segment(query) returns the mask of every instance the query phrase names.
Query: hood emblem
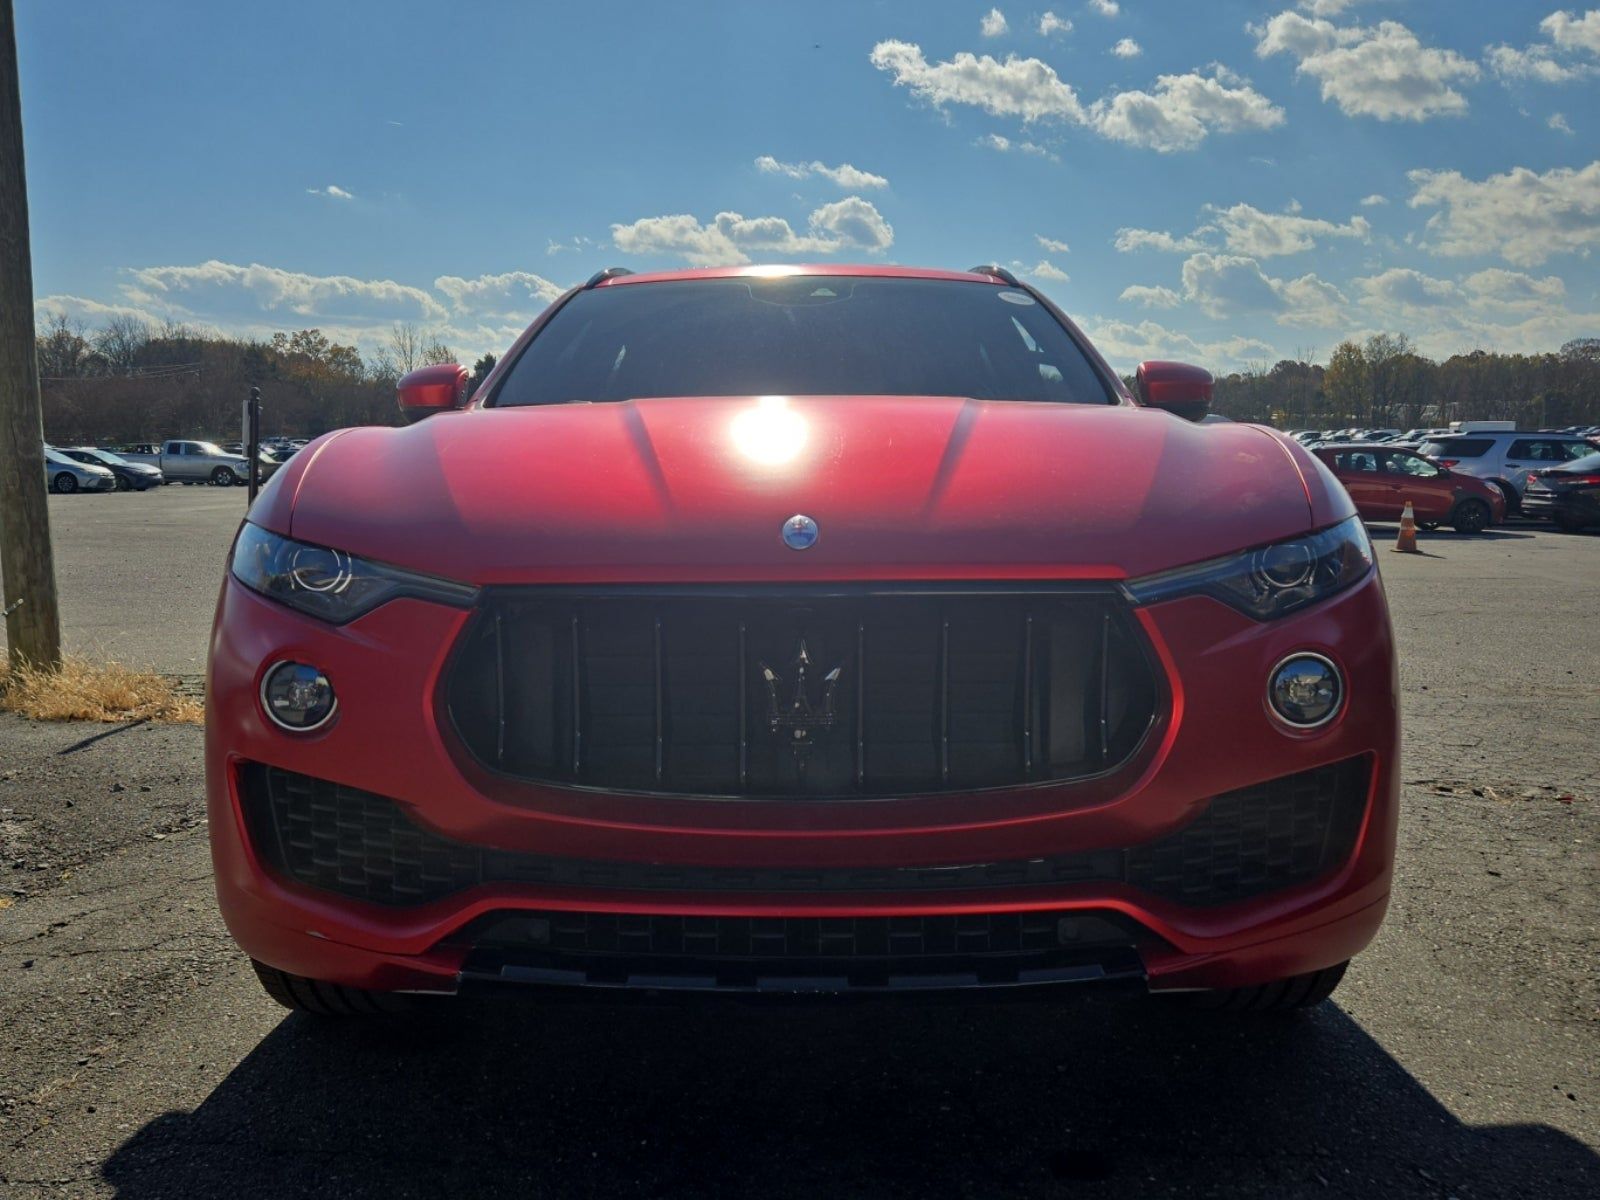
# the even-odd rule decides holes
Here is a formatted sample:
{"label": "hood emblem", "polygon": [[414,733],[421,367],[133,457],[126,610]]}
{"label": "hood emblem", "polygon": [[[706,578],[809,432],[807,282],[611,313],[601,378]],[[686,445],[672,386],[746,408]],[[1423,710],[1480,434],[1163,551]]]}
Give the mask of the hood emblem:
{"label": "hood emblem", "polygon": [[822,676],[823,688],[820,697],[813,701],[808,684],[808,673],[814,665],[803,637],[792,664],[794,669],[793,686],[786,699],[779,694],[786,681],[763,662],[757,662],[767,695],[767,724],[773,735],[788,736],[797,755],[810,748],[812,735],[832,728],[836,721],[835,702],[836,689],[843,672],[843,663]]}
{"label": "hood emblem", "polygon": [[816,543],[819,537],[819,529],[817,524],[811,517],[801,514],[796,514],[785,521],[782,527],[782,539],[789,548],[799,551],[808,549]]}

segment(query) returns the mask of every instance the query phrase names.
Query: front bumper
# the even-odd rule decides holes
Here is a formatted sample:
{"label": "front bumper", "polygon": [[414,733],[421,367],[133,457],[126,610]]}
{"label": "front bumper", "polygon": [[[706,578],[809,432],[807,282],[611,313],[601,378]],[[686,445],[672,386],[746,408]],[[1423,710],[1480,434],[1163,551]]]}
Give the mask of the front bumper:
{"label": "front bumper", "polygon": [[[1396,813],[1398,724],[1392,645],[1381,585],[1375,573],[1345,593],[1281,621],[1261,625],[1208,598],[1178,600],[1139,610],[1139,619],[1169,682],[1170,711],[1130,769],[1107,779],[985,793],[875,802],[704,801],[613,795],[513,783],[476,773],[447,743],[434,706],[441,671],[469,614],[416,600],[397,600],[338,630],[284,609],[227,580],[222,591],[210,659],[207,755],[210,826],[221,912],[235,937],[250,956],[292,973],[363,988],[452,991],[483,972],[483,923],[521,915],[575,914],[668,919],[866,921],[1005,915],[1106,919],[1130,931],[1151,988],[1239,987],[1333,965],[1361,950],[1381,922],[1389,890]],[[1336,866],[1309,882],[1227,903],[1198,905],[1155,893],[1127,876],[968,887],[862,890],[761,888],[762,871],[871,871],[1037,861],[1154,843],[1191,823],[1213,797],[1360,756],[1371,768],[1354,848]],[[247,831],[241,781],[254,763],[393,798],[413,822],[452,842],[541,859],[753,871],[754,889],[684,890],[616,886],[616,879],[491,880],[416,904],[378,905],[290,881],[269,867]],[[1333,658],[1346,675],[1349,700],[1333,723],[1309,733],[1287,732],[1266,710],[1263,687],[1271,666],[1296,649]],[[282,657],[316,663],[340,693],[339,716],[318,734],[290,736],[264,720],[256,699],[263,671]]]}

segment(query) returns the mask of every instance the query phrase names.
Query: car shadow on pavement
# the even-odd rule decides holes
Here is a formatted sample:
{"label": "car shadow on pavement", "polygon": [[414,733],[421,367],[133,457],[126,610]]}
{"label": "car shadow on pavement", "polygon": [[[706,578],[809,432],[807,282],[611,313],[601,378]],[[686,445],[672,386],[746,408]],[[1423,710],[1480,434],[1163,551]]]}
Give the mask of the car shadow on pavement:
{"label": "car shadow on pavement", "polygon": [[1335,1004],[1284,1022],[1224,1020],[1173,1010],[1151,999],[1076,995],[1050,1005],[789,1008],[493,1005],[395,1025],[342,1024],[287,1017],[193,1113],[171,1112],[142,1127],[103,1164],[103,1176],[125,1200],[275,1196],[785,1196],[1110,1195],[1593,1196],[1600,1156],[1554,1127],[1463,1125]]}

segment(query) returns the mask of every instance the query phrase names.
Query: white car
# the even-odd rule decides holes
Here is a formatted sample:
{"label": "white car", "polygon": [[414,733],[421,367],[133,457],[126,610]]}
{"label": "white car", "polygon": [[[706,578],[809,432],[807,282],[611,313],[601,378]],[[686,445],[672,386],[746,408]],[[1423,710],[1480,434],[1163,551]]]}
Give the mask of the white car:
{"label": "white car", "polygon": [[47,445],[44,449],[46,486],[54,493],[65,494],[81,491],[113,491],[117,488],[114,473],[106,467],[76,461]]}
{"label": "white car", "polygon": [[1479,478],[1498,488],[1505,496],[1507,513],[1517,511],[1529,471],[1550,469],[1593,453],[1595,447],[1581,436],[1569,434],[1476,429],[1471,431],[1439,437],[1423,442],[1418,452],[1455,472]]}

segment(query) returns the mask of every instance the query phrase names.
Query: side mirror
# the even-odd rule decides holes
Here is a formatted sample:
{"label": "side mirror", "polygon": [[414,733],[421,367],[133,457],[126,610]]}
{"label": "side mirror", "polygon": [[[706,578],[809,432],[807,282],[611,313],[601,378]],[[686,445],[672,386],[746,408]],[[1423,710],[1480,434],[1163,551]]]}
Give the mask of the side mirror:
{"label": "side mirror", "polygon": [[458,363],[430,365],[411,371],[397,382],[397,398],[401,415],[408,425],[436,413],[460,407],[466,401],[469,376],[468,371]]}
{"label": "side mirror", "polygon": [[1147,361],[1139,365],[1136,374],[1136,389],[1140,400],[1145,406],[1162,409],[1189,421],[1198,422],[1208,414],[1214,383],[1211,373],[1202,368],[1188,364],[1164,361]]}

